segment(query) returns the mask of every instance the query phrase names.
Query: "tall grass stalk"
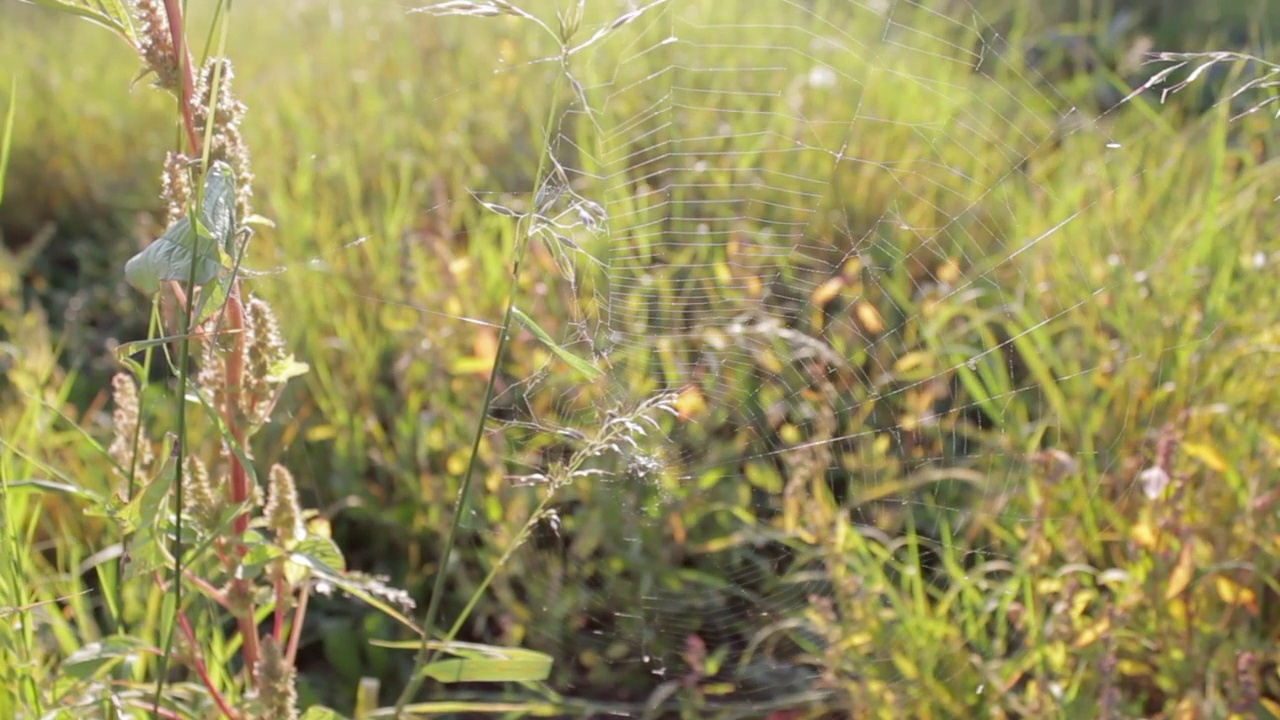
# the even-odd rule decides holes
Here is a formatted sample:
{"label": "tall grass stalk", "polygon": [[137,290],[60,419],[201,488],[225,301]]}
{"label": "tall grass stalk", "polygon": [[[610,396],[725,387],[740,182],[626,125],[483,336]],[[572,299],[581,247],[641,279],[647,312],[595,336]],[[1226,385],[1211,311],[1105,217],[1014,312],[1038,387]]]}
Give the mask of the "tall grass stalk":
{"label": "tall grass stalk", "polygon": [[[498,340],[492,365],[490,369],[472,440],[469,459],[461,480],[455,510],[438,563],[438,568],[427,608],[422,621],[422,642],[411,677],[396,702],[397,717],[418,691],[426,678],[422,671],[435,657],[432,640],[448,574],[448,564],[464,517],[468,510],[473,479],[498,377],[506,354],[518,296],[522,265],[529,240],[533,215],[523,219],[514,236],[513,255],[506,307],[498,334]],[[559,110],[558,99],[564,80],[564,74],[558,71],[552,90],[543,132],[544,146],[535,175],[537,188],[547,181],[549,155]],[[451,642],[480,595],[485,591],[487,582],[475,591],[471,600],[442,641],[446,645]],[[500,568],[504,562],[499,561],[493,570]]]}

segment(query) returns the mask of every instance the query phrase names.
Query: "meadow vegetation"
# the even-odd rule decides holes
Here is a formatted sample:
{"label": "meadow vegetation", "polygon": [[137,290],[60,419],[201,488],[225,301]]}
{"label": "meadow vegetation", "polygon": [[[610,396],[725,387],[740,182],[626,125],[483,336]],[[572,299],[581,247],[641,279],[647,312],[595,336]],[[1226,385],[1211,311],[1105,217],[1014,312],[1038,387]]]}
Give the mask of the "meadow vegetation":
{"label": "meadow vegetation", "polygon": [[[484,206],[474,189],[508,191],[498,201],[519,208],[546,175],[548,115],[576,98],[551,69],[520,64],[560,50],[516,16],[429,18],[387,1],[197,3],[184,26],[194,55],[190,118],[183,120],[181,75],[138,78],[139,54],[104,28],[30,4],[0,6],[3,260],[0,271],[0,717],[367,718],[409,716],[772,718],[1280,717],[1280,349],[1277,123],[1267,111],[1236,116],[1268,98],[1271,65],[1223,60],[1167,103],[1151,92],[1117,103],[1155,71],[1133,52],[1260,45],[1246,3],[1213,3],[1222,34],[1180,26],[1168,3],[1063,3],[1065,17],[991,9],[992,26],[1028,52],[1013,76],[943,62],[918,71],[965,89],[945,102],[906,86],[870,83],[862,97],[827,96],[812,117],[888,116],[851,139],[852,164],[820,200],[825,217],[869,225],[892,211],[918,226],[956,225],[941,252],[917,252],[918,238],[886,236],[862,266],[843,264],[804,301],[822,313],[859,313],[857,331],[823,336],[855,366],[876,368],[874,386],[829,389],[845,410],[805,432],[856,435],[837,474],[832,456],[801,450],[765,463],[759,433],[734,414],[782,394],[754,368],[725,371],[727,390],[696,425],[670,431],[684,453],[655,469],[629,455],[638,488],[590,482],[588,455],[692,410],[657,389],[647,362],[620,355],[612,382],[653,400],[583,431],[577,455],[534,435],[476,432],[492,390],[554,369],[548,388],[513,405],[499,388],[494,417],[571,416],[602,396],[566,394],[583,374],[550,339],[569,336],[578,299],[546,287],[562,258],[519,234],[529,228]],[[1065,98],[1100,120],[1033,151],[1020,167],[961,120],[988,114],[1008,127],[1045,128],[1061,122],[1049,98]],[[883,169],[929,141],[912,122],[927,114],[936,132],[973,134],[952,157],[969,185],[946,187]],[[159,236],[225,250],[206,257],[260,274],[202,275],[201,264],[125,266]],[[745,459],[734,471],[671,480],[692,452]],[[761,156],[770,170],[799,177],[829,172],[829,158]],[[834,219],[811,228],[838,258],[857,241]],[[549,466],[544,487],[513,487],[509,475]],[[712,267],[720,257],[697,247],[669,262]],[[656,101],[639,95],[610,106],[623,119]],[[551,23],[570,2],[520,5]],[[905,17],[941,38],[951,31],[922,12]],[[714,119],[693,114],[683,133],[711,134]],[[1021,245],[1086,207],[1047,241]],[[1016,80],[1027,88],[1015,104],[997,90]],[[475,478],[466,510],[456,502],[466,477]],[[965,293],[922,291],[939,278]],[[885,335],[872,348],[857,345],[858,332]],[[650,592],[669,599],[661,608],[637,605]],[[421,645],[424,609],[438,632]],[[1261,77],[1230,103],[1212,100]],[[166,235],[188,217],[190,236]]]}

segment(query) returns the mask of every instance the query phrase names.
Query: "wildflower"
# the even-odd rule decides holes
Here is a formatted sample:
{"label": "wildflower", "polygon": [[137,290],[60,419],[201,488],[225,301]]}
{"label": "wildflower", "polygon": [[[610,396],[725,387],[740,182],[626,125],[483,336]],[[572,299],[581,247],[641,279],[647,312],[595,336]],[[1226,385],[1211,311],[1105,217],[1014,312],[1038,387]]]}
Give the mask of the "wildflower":
{"label": "wildflower", "polygon": [[245,391],[241,397],[244,412],[255,422],[262,422],[270,412],[273,379],[272,372],[274,367],[286,357],[284,343],[275,317],[269,304],[260,298],[254,297],[248,303],[246,317],[246,330],[249,337],[246,347],[246,375],[243,381]]}
{"label": "wildflower", "polygon": [[220,501],[212,483],[206,464],[198,456],[190,455],[186,459],[184,469],[184,509],[199,529],[208,532],[217,527],[224,503]]}
{"label": "wildflower", "polygon": [[138,50],[146,70],[155,75],[154,85],[158,88],[172,92],[176,94],[180,86],[181,67],[174,49],[167,16],[161,0],[139,0],[136,5],[139,31]]}
{"label": "wildflower", "polygon": [[125,373],[119,373],[113,377],[112,381],[115,409],[113,413],[113,440],[108,450],[109,455],[118,464],[113,470],[121,478],[127,480],[132,477],[145,473],[153,460],[153,450],[149,441],[140,431],[140,409],[137,387],[132,377]]}
{"label": "wildflower", "polygon": [[191,161],[184,155],[177,153],[169,152],[166,156],[162,173],[162,186],[161,197],[166,205],[166,214],[165,227],[170,226],[186,214],[188,205],[192,197],[192,191],[188,167]]}
{"label": "wildflower", "polygon": [[276,535],[278,542],[287,546],[296,542],[305,535],[301,517],[301,510],[295,481],[288,469],[281,464],[273,464],[268,475],[267,502],[263,512],[268,525]]}
{"label": "wildflower", "polygon": [[[240,127],[247,109],[243,103],[235,99],[230,85],[234,75],[230,60],[213,58],[205,64],[196,83],[193,113],[196,124],[201,128],[207,127],[212,112],[212,131],[210,139],[210,161],[225,161],[235,172],[237,202],[237,218],[242,219],[249,216],[253,177],[250,167],[250,156],[241,134]],[[215,75],[218,82],[215,88]]]}
{"label": "wildflower", "polygon": [[294,720],[298,717],[297,708],[297,696],[295,684],[296,671],[287,661],[278,642],[274,636],[268,634],[261,639],[261,653],[254,670],[256,675],[258,700],[261,708],[259,717],[263,720]]}

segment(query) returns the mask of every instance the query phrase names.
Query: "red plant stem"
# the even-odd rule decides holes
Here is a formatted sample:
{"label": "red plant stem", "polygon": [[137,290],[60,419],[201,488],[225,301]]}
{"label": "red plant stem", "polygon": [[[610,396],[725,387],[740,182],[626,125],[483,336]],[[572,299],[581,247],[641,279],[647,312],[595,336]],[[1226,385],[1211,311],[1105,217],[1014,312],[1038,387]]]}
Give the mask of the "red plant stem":
{"label": "red plant stem", "polygon": [[230,610],[230,603],[225,593],[191,571],[185,567],[183,569],[184,575],[188,580],[197,586],[208,596],[224,608]]}
{"label": "red plant stem", "polygon": [[[217,690],[208,673],[207,667],[198,654],[192,660],[197,673],[217,705],[224,715],[231,720],[239,720],[239,716],[230,708],[222,694]],[[199,645],[185,612],[179,609],[177,615],[178,621],[194,652]]]}
{"label": "red plant stem", "polygon": [[193,83],[192,60],[185,42],[185,35],[182,15],[178,0],[165,0],[165,9],[175,55],[182,66],[183,80],[181,106],[184,123],[192,153],[199,157],[202,153],[203,144],[195,124],[192,106]]}
{"label": "red plant stem", "polygon": [[[239,420],[240,396],[244,378],[245,334],[245,322],[243,308],[239,295],[239,283],[233,283],[226,304],[226,314],[229,330],[233,335],[235,344],[226,359],[226,379],[227,395],[224,407],[224,421],[229,429],[236,444],[244,448],[244,433]],[[249,498],[249,482],[248,475],[238,456],[232,452],[231,463],[231,500],[238,506]],[[249,519],[248,514],[241,513],[232,521],[237,538],[248,529]],[[238,550],[243,554],[243,547]]]}
{"label": "red plant stem", "polygon": [[[223,405],[224,421],[237,447],[244,448],[245,435],[240,420],[240,396],[243,385],[245,346],[245,319],[239,293],[239,283],[233,283],[226,302],[226,317],[229,331],[233,334],[235,345],[225,359],[226,396]],[[243,579],[237,578],[232,582],[239,597],[246,599],[248,606],[237,621],[242,638],[245,667],[250,687],[255,685],[253,669],[256,665],[259,652],[259,642],[255,620],[255,612],[251,599],[251,589]],[[242,505],[250,497],[250,483],[247,471],[236,452],[230,453],[231,477],[230,485],[231,501],[234,506]],[[248,513],[241,512],[233,520],[233,561],[239,561],[245,555],[245,549],[238,540],[247,531],[250,519]]]}
{"label": "red plant stem", "polygon": [[294,614],[286,657],[286,663],[292,667],[296,667],[296,658],[302,630],[307,610],[310,587],[304,583],[300,595],[297,608]]}

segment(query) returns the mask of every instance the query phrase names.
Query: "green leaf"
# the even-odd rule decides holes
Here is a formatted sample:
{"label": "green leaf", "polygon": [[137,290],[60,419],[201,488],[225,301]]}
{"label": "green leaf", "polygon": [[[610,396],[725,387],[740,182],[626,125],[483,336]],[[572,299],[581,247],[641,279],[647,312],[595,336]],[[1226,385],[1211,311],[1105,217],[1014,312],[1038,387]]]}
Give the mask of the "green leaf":
{"label": "green leaf", "polygon": [[173,485],[172,459],[167,459],[160,471],[125,505],[119,516],[125,533],[136,532],[149,527],[156,527],[167,515],[168,497]]}
{"label": "green leaf", "polygon": [[553,659],[545,656],[538,658],[473,659],[451,659],[432,662],[422,668],[421,674],[443,683],[482,682],[535,682],[544,680],[549,677]]}
{"label": "green leaf", "polygon": [[283,550],[271,544],[264,542],[259,542],[250,545],[241,562],[242,568],[258,570],[284,555]]}
{"label": "green leaf", "polygon": [[51,480],[36,478],[29,478],[3,483],[4,491],[16,494],[20,491],[25,492],[40,492],[45,491],[62,493],[70,495],[96,503],[102,502],[102,498],[89,490],[66,483]]}
{"label": "green leaf", "polygon": [[298,561],[298,556],[303,556],[307,560],[302,563],[314,569],[326,569],[332,572],[342,572],[345,568],[345,560],[339,548],[331,539],[316,535],[311,535],[298,544],[291,555],[291,559]]}
{"label": "green leaf", "polygon": [[26,2],[66,13],[83,18],[119,33],[132,43],[138,39],[130,11],[121,0],[23,0]]}
{"label": "green leaf", "polygon": [[145,529],[136,533],[129,544],[124,575],[124,580],[131,580],[141,577],[149,576],[153,572],[166,566],[169,559],[161,543],[157,538],[157,533],[150,529]]}
{"label": "green leaf", "polygon": [[355,706],[355,714],[356,720],[366,720],[377,708],[380,682],[376,677],[361,677],[357,687],[357,694]]}
{"label": "green leaf", "polygon": [[128,342],[117,346],[115,352],[116,357],[123,362],[127,360],[132,356],[148,349],[178,342],[189,336],[179,335],[163,336]]}
{"label": "green leaf", "polygon": [[575,355],[556,343],[547,332],[540,327],[534,320],[517,307],[512,306],[512,312],[515,318],[562,360],[589,380],[594,380],[604,374],[601,370],[587,361]]}
{"label": "green leaf", "polygon": [[[551,656],[535,651],[519,648],[509,648],[472,643],[456,642],[444,643],[432,641],[427,646],[457,657],[433,662],[422,668],[421,673],[442,683],[473,682],[539,682],[549,677],[553,661]],[[405,649],[419,649],[422,643],[415,641],[384,641],[372,640],[371,644],[382,647]]]}
{"label": "green leaf", "polygon": [[300,583],[312,570],[325,572],[337,575],[345,569],[345,560],[336,544],[330,539],[313,535],[298,543],[290,555],[290,562],[285,565],[286,578],[292,583]]}
{"label": "green leaf", "polygon": [[11,79],[9,99],[5,122],[3,130],[0,134],[0,202],[3,201],[6,173],[8,165],[12,138],[12,133],[15,122],[17,86],[17,78],[16,73]]}
{"label": "green leaf", "polygon": [[[455,716],[470,716],[467,714],[503,714],[510,717],[564,717],[564,707],[552,703],[542,702],[462,701],[437,701],[407,704],[402,710],[410,717],[440,715]],[[373,719],[393,718],[406,716],[396,714],[396,707],[379,708],[368,717]]]}
{"label": "green leaf", "polygon": [[299,377],[309,372],[309,365],[306,363],[299,362],[291,355],[272,364],[268,371],[268,379],[274,382],[281,383],[286,382],[292,378]]}
{"label": "green leaf", "polygon": [[61,665],[61,670],[65,675],[82,680],[90,678],[100,671],[142,651],[148,649],[148,645],[137,639],[129,636],[113,636],[97,642],[90,643],[81,647],[65,659]]}
{"label": "green leaf", "polygon": [[[149,295],[157,292],[163,282],[173,281],[185,283],[192,279],[198,285],[206,285],[219,276],[228,266],[225,258],[233,244],[235,225],[235,186],[231,168],[226,163],[216,162],[206,175],[199,215],[195,224],[188,214],[169,227],[161,237],[128,261],[125,267],[126,282]],[[205,305],[217,306],[206,301]]]}

